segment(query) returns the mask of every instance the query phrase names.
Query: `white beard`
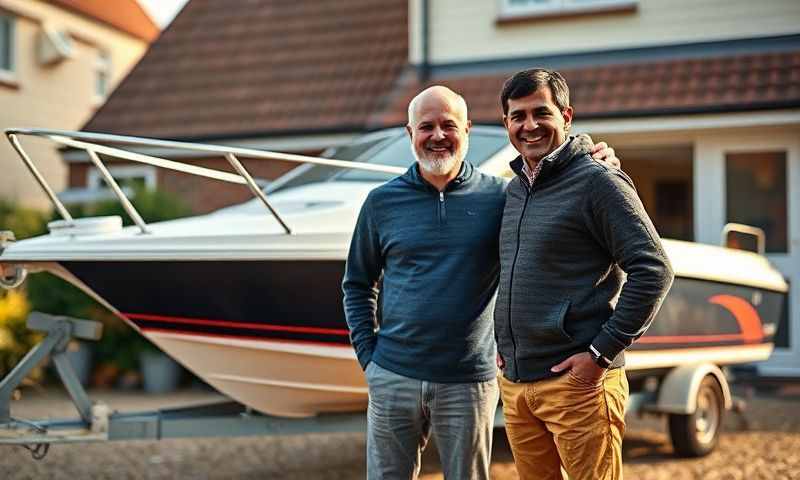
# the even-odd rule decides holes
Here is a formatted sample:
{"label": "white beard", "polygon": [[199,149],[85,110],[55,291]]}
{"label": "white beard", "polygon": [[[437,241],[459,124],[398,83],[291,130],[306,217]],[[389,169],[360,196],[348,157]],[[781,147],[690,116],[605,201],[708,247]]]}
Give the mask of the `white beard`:
{"label": "white beard", "polygon": [[431,174],[439,176],[448,174],[465,158],[468,150],[468,140],[466,137],[460,146],[462,147],[451,155],[439,155],[429,158],[422,152],[418,152],[416,148],[412,145],[412,153],[422,169]]}
{"label": "white beard", "polygon": [[417,156],[417,160],[421,168],[427,172],[434,175],[445,175],[454,169],[458,159],[455,155],[448,155],[443,157],[433,158],[428,158]]}

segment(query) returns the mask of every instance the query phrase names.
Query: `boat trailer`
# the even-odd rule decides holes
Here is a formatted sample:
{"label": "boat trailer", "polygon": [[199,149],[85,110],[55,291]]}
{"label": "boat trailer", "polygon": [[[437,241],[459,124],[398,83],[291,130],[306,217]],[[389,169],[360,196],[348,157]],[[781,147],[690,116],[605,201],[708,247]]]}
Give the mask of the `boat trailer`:
{"label": "boat trailer", "polygon": [[[51,444],[97,442],[124,440],[157,440],[173,438],[290,435],[314,433],[366,432],[366,416],[364,412],[328,413],[306,418],[289,418],[264,415],[234,401],[227,401],[195,406],[123,413],[115,412],[106,404],[92,402],[78,379],[66,354],[66,348],[71,339],[98,340],[102,334],[102,324],[92,321],[32,312],[27,320],[27,328],[47,333],[45,338],[28,353],[0,383],[0,445],[16,445],[26,447],[37,460],[45,457]],[[28,373],[48,355],[55,364],[57,373],[79,414],[76,419],[34,421],[16,418],[11,415],[10,406],[14,393]]]}
{"label": "boat trailer", "polygon": [[[116,412],[103,403],[92,402],[79,380],[66,354],[66,347],[72,339],[97,340],[102,336],[102,324],[94,321],[32,312],[26,321],[29,329],[46,333],[45,338],[30,351],[0,383],[0,445],[17,445],[28,449],[36,460],[45,458],[51,444],[99,442],[127,440],[154,440],[183,438],[296,435],[315,433],[354,433],[366,431],[366,412],[324,413],[313,417],[293,418],[265,415],[234,401],[224,401],[201,405],[134,412]],[[744,415],[745,403],[731,394],[725,374],[720,368],[710,363],[676,366],[661,381],[645,382],[644,388],[630,394],[627,409],[628,414],[667,416],[671,440],[677,454],[681,456],[699,456],[707,454],[715,447],[720,431],[723,410],[731,410],[738,414],[743,425],[748,425]],[[10,406],[16,390],[27,374],[49,355],[55,365],[58,376],[68,393],[80,418],[58,420],[31,420],[15,418],[11,415]],[[495,428],[504,428],[502,409],[499,405],[495,417]]]}

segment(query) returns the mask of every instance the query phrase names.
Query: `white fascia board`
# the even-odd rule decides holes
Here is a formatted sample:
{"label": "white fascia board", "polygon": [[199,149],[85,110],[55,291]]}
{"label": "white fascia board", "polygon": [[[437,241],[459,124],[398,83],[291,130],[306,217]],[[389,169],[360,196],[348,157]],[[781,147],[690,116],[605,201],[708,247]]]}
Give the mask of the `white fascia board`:
{"label": "white fascia board", "polygon": [[[209,142],[207,143],[223,146],[231,146],[281,152],[294,152],[312,150],[319,150],[334,146],[339,146],[347,143],[358,137],[362,132],[313,135],[304,135],[234,140],[224,140]],[[179,158],[195,158],[220,157],[215,154],[176,149],[162,148],[125,148],[132,151],[157,157],[174,159]],[[70,163],[86,163],[90,161],[88,155],[83,151],[71,150],[61,154],[64,161]]]}
{"label": "white fascia board", "polygon": [[800,109],[788,109],[764,112],[743,112],[715,114],[672,115],[668,116],[610,119],[580,120],[580,112],[576,112],[577,120],[573,122],[573,130],[577,133],[601,133],[610,134],[690,131],[750,127],[800,125]]}

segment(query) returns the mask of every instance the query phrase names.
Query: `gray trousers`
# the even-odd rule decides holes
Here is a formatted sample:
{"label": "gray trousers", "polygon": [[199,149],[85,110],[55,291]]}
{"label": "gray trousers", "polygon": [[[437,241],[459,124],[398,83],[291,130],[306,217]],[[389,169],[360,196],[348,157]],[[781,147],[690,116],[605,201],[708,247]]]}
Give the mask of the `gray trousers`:
{"label": "gray trousers", "polygon": [[466,383],[434,383],[410,378],[391,372],[370,361],[365,372],[369,388],[367,447],[367,479],[372,480],[416,479],[420,470],[422,453],[432,432],[438,449],[444,477],[451,480],[489,479],[489,471],[494,417],[499,395],[496,379],[484,382]]}

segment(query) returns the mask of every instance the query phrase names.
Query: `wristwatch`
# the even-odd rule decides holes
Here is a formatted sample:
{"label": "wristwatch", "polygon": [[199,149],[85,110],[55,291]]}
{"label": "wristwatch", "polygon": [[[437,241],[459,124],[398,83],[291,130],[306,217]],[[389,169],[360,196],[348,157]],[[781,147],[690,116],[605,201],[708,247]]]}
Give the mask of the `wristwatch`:
{"label": "wristwatch", "polygon": [[589,352],[592,359],[598,366],[605,369],[610,367],[612,362],[607,358],[600,353],[593,345],[589,345]]}

